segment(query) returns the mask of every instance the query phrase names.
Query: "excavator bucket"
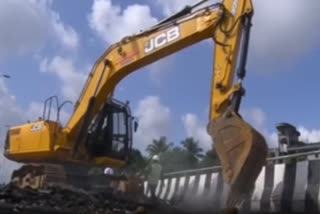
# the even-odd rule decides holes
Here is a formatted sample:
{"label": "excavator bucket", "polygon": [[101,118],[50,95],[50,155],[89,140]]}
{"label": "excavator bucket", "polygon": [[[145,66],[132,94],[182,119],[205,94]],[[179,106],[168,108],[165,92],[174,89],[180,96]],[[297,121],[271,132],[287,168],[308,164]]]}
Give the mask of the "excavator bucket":
{"label": "excavator bucket", "polygon": [[266,163],[267,154],[268,148],[265,140],[263,136],[246,122],[237,114],[231,111],[221,117],[210,122],[208,126],[208,133],[210,134],[215,145],[216,150],[221,162],[223,178],[227,184],[230,184],[231,190],[228,200],[229,205],[233,206],[242,200],[242,202],[249,193],[253,190],[255,182],[262,168]]}

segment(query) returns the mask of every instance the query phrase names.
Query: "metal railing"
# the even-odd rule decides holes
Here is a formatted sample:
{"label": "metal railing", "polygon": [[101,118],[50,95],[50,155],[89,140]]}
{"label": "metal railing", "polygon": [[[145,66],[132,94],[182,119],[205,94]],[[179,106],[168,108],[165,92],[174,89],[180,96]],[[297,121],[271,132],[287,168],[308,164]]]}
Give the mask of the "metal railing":
{"label": "metal railing", "polygon": [[[295,154],[283,155],[277,157],[273,157],[267,158],[267,162],[270,164],[279,162],[283,162],[287,160],[295,160],[299,158],[305,158],[309,159],[313,158],[310,156],[315,156],[317,159],[319,155],[320,157],[320,150],[316,150],[318,151],[314,151],[299,153]],[[211,173],[220,171],[222,168],[220,165],[218,166],[209,167],[196,169],[185,170],[167,173],[164,174],[164,177],[168,177],[181,176],[187,175]],[[311,148],[310,146],[309,149]]]}

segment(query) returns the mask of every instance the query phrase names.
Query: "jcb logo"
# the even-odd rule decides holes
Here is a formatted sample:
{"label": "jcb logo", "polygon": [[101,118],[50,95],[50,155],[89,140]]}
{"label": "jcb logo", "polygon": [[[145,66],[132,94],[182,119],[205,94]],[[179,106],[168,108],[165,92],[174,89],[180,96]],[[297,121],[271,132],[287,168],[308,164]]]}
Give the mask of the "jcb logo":
{"label": "jcb logo", "polygon": [[178,27],[174,27],[158,35],[146,42],[144,50],[146,54],[165,45],[166,44],[179,38],[180,36],[179,28]]}

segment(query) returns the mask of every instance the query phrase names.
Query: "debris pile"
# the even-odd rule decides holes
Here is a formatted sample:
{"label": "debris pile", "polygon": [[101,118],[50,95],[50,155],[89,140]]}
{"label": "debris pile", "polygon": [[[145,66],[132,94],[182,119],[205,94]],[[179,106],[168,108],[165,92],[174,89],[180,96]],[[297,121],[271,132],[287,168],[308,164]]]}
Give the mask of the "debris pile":
{"label": "debris pile", "polygon": [[135,213],[139,205],[137,202],[131,202],[128,200],[124,201],[124,198],[116,197],[110,191],[100,192],[89,192],[66,186],[56,185],[52,185],[43,190],[21,189],[12,184],[8,184],[0,189],[0,211],[5,208],[10,209],[16,213],[28,213],[25,211],[45,210],[45,213],[85,213],[102,214],[127,213],[125,214]]}

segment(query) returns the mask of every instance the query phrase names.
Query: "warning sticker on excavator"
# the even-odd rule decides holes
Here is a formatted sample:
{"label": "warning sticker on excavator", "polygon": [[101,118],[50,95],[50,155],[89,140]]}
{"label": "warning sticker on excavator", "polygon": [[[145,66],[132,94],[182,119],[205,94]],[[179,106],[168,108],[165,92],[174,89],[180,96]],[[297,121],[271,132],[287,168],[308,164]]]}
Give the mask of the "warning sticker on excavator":
{"label": "warning sticker on excavator", "polygon": [[231,12],[234,17],[237,9],[238,4],[238,0],[233,0]]}
{"label": "warning sticker on excavator", "polygon": [[37,124],[32,125],[30,130],[31,132],[40,131],[42,128],[42,124],[41,123],[37,123]]}

